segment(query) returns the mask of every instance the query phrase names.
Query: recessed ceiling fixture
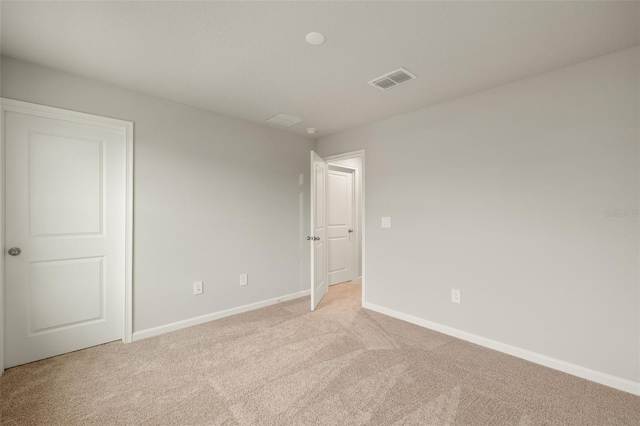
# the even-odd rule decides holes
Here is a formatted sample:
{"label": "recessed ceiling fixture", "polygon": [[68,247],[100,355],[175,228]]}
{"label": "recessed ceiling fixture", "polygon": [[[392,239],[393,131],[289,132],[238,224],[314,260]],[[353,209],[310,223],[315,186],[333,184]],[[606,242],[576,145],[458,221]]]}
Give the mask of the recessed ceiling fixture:
{"label": "recessed ceiling fixture", "polygon": [[384,75],[369,81],[368,84],[369,84],[381,90],[386,90],[397,86],[403,84],[418,77],[404,68],[400,68]]}
{"label": "recessed ceiling fixture", "polygon": [[317,131],[317,129],[313,128],[307,128],[306,130],[309,135],[314,135]]}
{"label": "recessed ceiling fixture", "polygon": [[325,41],[325,37],[322,33],[316,32],[311,32],[306,35],[306,42],[312,45],[320,45],[324,43]]}
{"label": "recessed ceiling fixture", "polygon": [[269,124],[270,123],[285,127],[290,127],[303,121],[301,118],[292,115],[284,114],[281,113],[266,120]]}

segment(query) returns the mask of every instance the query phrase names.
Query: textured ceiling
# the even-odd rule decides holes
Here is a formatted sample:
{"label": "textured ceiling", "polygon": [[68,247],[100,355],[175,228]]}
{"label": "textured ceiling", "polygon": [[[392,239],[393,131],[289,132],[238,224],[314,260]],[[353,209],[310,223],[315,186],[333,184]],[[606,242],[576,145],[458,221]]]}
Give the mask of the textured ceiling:
{"label": "textured ceiling", "polygon": [[[286,130],[302,134],[308,126],[318,128],[318,137],[453,98],[486,89],[640,44],[640,2],[206,2],[1,2],[1,54],[110,83],[126,88],[260,123],[280,112],[301,117],[304,121]],[[370,79],[402,66],[419,76],[418,80],[383,92],[366,84]],[[310,31],[322,31],[328,40],[322,46],[309,46],[304,37]]]}

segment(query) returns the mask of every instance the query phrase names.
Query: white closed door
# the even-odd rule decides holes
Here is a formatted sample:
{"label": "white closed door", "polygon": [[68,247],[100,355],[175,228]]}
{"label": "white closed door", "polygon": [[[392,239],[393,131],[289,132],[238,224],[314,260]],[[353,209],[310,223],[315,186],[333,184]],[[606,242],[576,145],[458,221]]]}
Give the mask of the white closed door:
{"label": "white closed door", "polygon": [[326,206],[325,201],[326,167],[324,160],[312,151],[311,154],[311,183],[310,187],[311,207],[311,234],[308,238],[311,244],[311,310],[314,311],[328,290],[326,261],[327,255],[325,210]]}
{"label": "white closed door", "polygon": [[6,291],[5,296],[5,368],[116,340],[123,338],[125,259],[126,159],[126,132],[121,129],[27,112],[5,111],[6,234],[5,240]]}
{"label": "white closed door", "polygon": [[334,170],[329,170],[327,180],[328,224],[327,229],[328,251],[328,273],[329,285],[348,281],[353,278],[353,252],[355,241],[355,235],[353,223],[353,186],[354,178],[353,173]]}

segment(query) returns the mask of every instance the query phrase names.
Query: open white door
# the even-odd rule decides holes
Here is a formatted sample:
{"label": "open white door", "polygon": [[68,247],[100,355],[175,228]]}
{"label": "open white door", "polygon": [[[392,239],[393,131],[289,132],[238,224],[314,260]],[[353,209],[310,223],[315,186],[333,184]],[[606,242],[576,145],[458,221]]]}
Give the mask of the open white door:
{"label": "open white door", "polygon": [[311,213],[311,218],[310,223],[311,233],[308,239],[311,243],[311,310],[315,310],[321,300],[326,293],[328,288],[326,261],[327,255],[325,211],[326,164],[322,158],[318,156],[315,152],[311,151],[311,177],[310,181]]}

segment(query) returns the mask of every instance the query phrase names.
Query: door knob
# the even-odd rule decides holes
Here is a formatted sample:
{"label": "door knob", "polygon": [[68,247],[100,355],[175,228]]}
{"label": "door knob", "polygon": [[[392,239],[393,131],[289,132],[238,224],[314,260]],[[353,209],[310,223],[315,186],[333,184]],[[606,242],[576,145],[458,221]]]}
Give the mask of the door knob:
{"label": "door knob", "polygon": [[349,233],[353,233],[354,232],[353,229],[349,229],[348,231]]}
{"label": "door knob", "polygon": [[21,249],[17,247],[13,247],[8,250],[8,254],[12,256],[17,256],[21,254]]}
{"label": "door knob", "polygon": [[318,236],[314,237],[314,240],[320,240],[320,237],[316,237]]}

